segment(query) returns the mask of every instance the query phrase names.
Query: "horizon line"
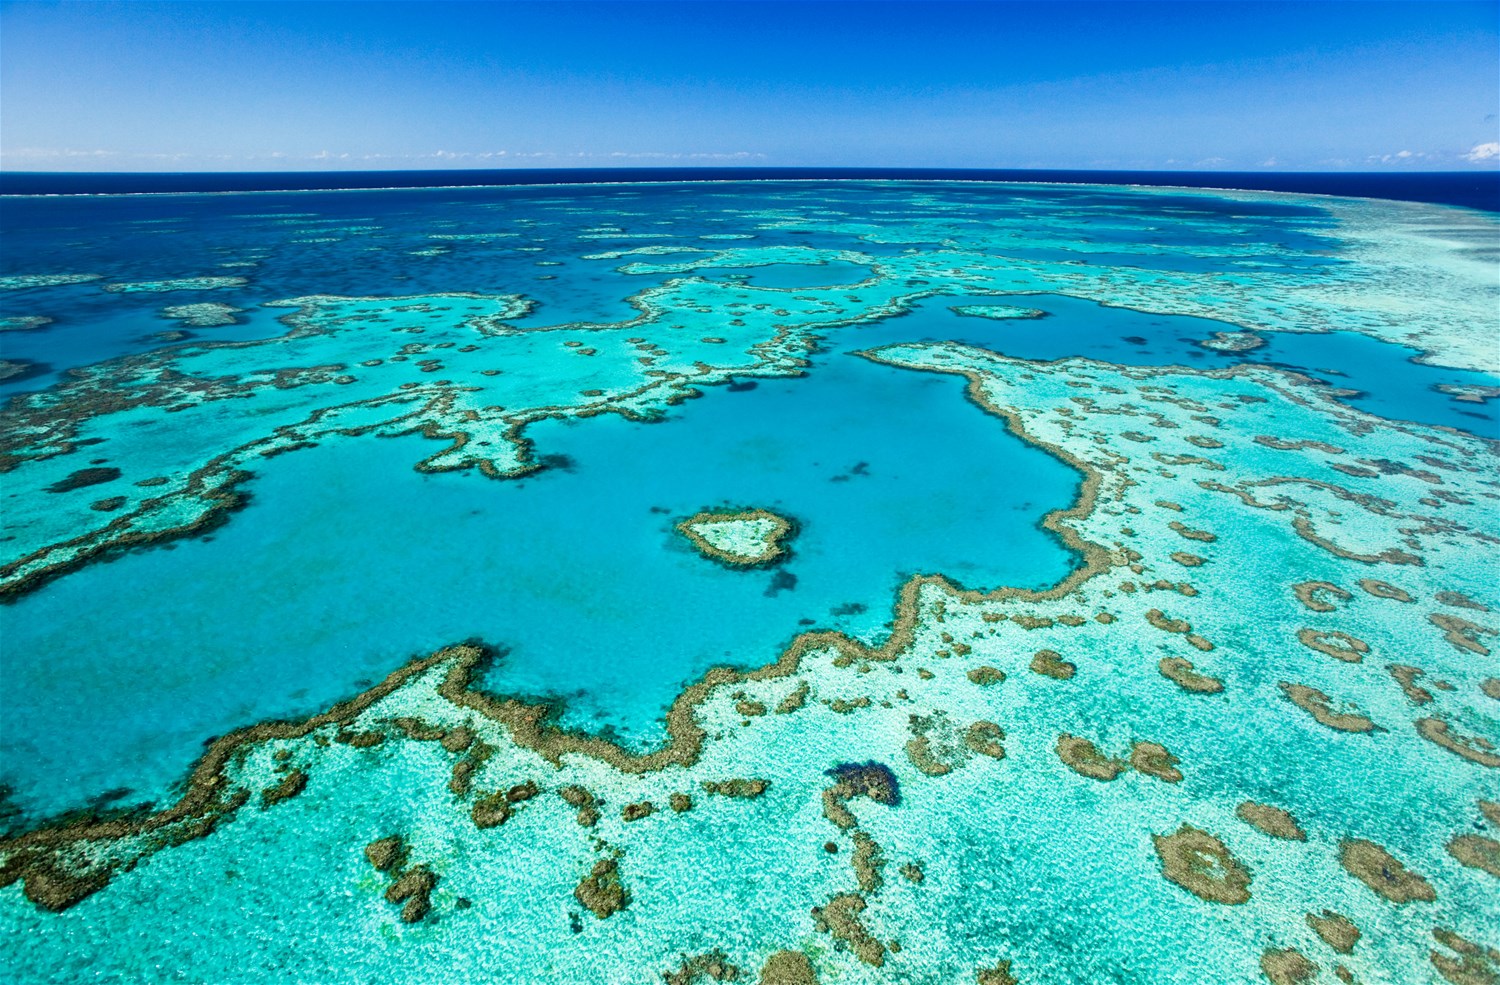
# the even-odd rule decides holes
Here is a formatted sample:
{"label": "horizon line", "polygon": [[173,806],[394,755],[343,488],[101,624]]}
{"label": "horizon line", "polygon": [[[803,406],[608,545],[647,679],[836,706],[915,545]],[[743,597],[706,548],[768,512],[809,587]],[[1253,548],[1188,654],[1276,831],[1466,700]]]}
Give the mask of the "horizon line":
{"label": "horizon line", "polygon": [[1500,177],[1500,166],[1461,168],[1414,168],[1367,170],[1344,168],[1287,169],[1260,167],[1243,168],[1163,167],[989,167],[922,165],[735,165],[713,164],[644,164],[640,165],[565,165],[545,167],[513,167],[467,168],[455,167],[345,168],[189,170],[86,170],[22,169],[0,166],[0,177],[11,175],[97,177],[116,176],[163,177],[229,175],[282,175],[429,174],[505,174],[535,172],[650,172],[689,171],[778,172],[798,171],[819,172],[895,172],[990,173],[1191,174],[1320,175],[1351,175],[1389,177],[1444,174]]}

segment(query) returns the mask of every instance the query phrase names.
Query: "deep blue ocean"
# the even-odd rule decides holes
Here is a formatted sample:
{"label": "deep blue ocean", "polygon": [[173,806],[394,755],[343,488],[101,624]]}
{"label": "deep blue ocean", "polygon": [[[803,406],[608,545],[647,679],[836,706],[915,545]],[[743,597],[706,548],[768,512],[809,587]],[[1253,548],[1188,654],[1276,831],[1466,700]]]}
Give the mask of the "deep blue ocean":
{"label": "deep blue ocean", "polygon": [[0,195],[175,193],[490,186],[581,183],[779,180],[933,180],[1113,184],[1243,189],[1405,200],[1500,212],[1500,171],[1391,173],[1312,173],[978,169],[853,168],[648,168],[364,171],[352,172],[114,173],[0,172]]}

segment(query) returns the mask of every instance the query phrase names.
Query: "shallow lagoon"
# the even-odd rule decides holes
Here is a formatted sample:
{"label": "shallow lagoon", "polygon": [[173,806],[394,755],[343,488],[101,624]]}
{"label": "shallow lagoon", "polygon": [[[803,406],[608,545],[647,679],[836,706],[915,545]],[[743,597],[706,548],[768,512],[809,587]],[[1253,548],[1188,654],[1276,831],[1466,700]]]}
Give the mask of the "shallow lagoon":
{"label": "shallow lagoon", "polygon": [[[914,573],[942,573],[971,588],[1044,587],[1063,578],[1075,561],[1037,521],[1073,501],[1079,475],[1046,454],[1021,443],[963,397],[961,381],[880,366],[841,350],[821,356],[806,377],[716,386],[654,425],[612,417],[576,423],[542,422],[530,434],[552,468],[520,481],[412,471],[427,444],[419,438],[349,440],[271,460],[248,489],[254,505],[210,538],[134,554],[68,576],[6,609],[8,652],[59,654],[9,673],[10,778],[20,804],[45,814],[123,787],[155,799],[178,776],[203,739],[248,722],[310,714],[376,680],[402,660],[457,639],[482,638],[510,651],[485,683],[493,690],[567,702],[562,724],[618,736],[633,747],[662,742],[662,714],[681,688],[714,664],[760,666],[808,627],[845,630],[873,642],[884,634],[898,586]],[[729,571],[694,553],[672,525],[702,508],[732,504],[765,507],[797,519],[792,559],[770,570]],[[63,697],[50,686],[60,675],[79,683]]]}

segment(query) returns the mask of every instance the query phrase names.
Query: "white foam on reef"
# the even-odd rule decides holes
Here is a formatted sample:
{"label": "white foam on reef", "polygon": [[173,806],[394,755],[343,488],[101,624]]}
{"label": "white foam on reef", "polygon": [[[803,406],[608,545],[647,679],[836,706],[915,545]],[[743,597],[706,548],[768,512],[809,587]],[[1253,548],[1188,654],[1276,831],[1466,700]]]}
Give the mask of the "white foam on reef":
{"label": "white foam on reef", "polygon": [[39,274],[37,275],[14,275],[0,276],[0,290],[15,290],[85,283],[101,279],[103,275],[93,274]]}
{"label": "white foam on reef", "polygon": [[7,316],[0,319],[0,332],[21,331],[28,331],[44,327],[53,322],[52,318],[44,316]]}
{"label": "white foam on reef", "polygon": [[1007,305],[961,305],[951,307],[954,312],[961,315],[998,320],[1030,319],[1044,317],[1046,313],[1038,309]]}
{"label": "white foam on reef", "polygon": [[234,276],[209,276],[146,281],[105,284],[104,290],[113,293],[151,293],[193,290],[209,290],[242,286],[248,282],[247,278]]}
{"label": "white foam on reef", "polygon": [[237,324],[236,314],[243,310],[230,305],[218,302],[202,302],[193,304],[170,306],[162,309],[161,313],[163,317],[180,320],[185,324],[192,327],[216,327]]}

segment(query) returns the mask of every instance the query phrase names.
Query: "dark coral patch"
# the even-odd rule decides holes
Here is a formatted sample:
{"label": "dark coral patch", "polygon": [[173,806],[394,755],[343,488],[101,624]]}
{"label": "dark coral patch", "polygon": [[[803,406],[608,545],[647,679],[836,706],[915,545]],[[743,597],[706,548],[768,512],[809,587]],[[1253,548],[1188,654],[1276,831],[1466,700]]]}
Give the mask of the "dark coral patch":
{"label": "dark coral patch", "polygon": [[52,493],[63,493],[86,487],[116,480],[122,476],[120,469],[112,467],[89,467],[74,471],[67,476],[46,487],[46,491]]}
{"label": "dark coral patch", "polygon": [[589,874],[583,877],[574,892],[575,898],[600,920],[606,919],[629,904],[630,896],[620,877],[618,862],[613,859],[599,859]]}
{"label": "dark coral patch", "polygon": [[1161,862],[1164,877],[1206,901],[1232,905],[1242,904],[1250,899],[1251,874],[1216,836],[1184,823],[1177,832],[1166,836],[1153,835],[1152,840]]}
{"label": "dark coral patch", "polygon": [[898,806],[901,801],[899,783],[893,771],[883,764],[873,761],[864,763],[849,763],[839,764],[825,772],[832,777],[842,789],[846,799],[861,795],[887,806]]}

